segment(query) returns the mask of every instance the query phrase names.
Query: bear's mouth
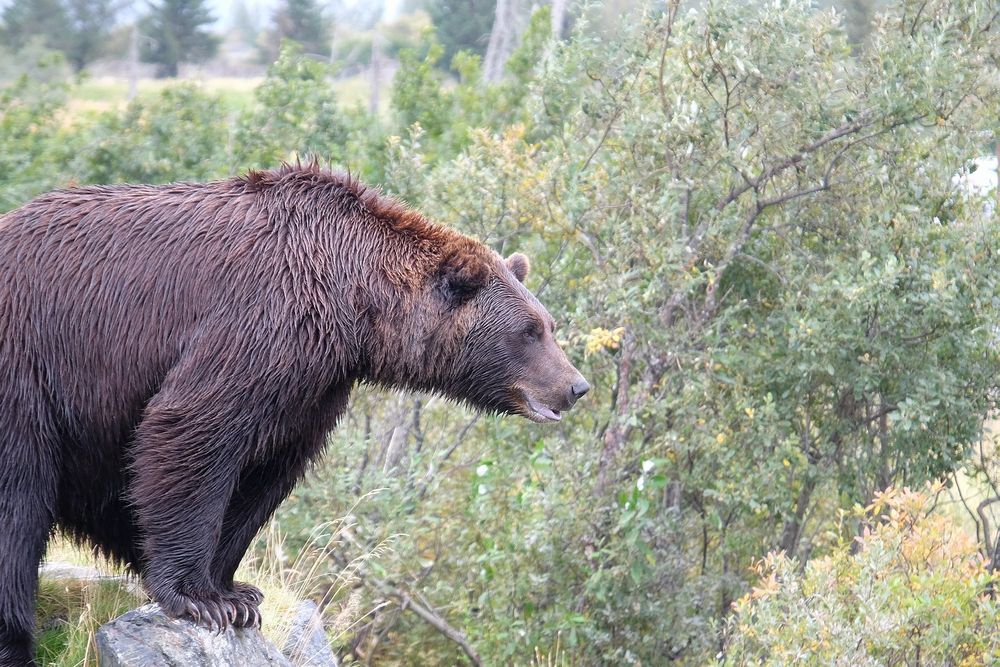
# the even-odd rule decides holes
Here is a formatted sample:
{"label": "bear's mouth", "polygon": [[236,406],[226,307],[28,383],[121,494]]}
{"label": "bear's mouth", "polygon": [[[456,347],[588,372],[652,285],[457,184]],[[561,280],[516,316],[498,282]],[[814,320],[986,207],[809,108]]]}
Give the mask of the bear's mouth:
{"label": "bear's mouth", "polygon": [[525,393],[525,400],[528,411],[526,418],[537,423],[549,423],[561,421],[561,411],[547,407],[537,402]]}

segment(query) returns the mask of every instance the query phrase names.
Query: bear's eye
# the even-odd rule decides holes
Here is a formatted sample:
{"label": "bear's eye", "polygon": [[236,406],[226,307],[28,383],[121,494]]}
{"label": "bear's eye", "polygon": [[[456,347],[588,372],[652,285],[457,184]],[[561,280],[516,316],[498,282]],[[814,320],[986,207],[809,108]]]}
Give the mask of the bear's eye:
{"label": "bear's eye", "polygon": [[532,325],[523,330],[522,335],[524,339],[528,342],[536,342],[540,337],[540,333],[538,327],[534,325]]}

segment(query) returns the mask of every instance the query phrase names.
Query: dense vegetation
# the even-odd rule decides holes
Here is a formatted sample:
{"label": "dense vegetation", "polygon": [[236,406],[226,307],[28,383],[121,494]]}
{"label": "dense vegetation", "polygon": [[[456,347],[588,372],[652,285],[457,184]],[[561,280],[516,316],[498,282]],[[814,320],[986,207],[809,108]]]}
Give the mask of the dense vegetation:
{"label": "dense vegetation", "polygon": [[[351,516],[329,563],[330,572],[350,571],[358,593],[338,588],[331,611],[358,613],[351,631],[340,637],[342,653],[379,664],[453,664],[465,653],[485,664],[663,664],[829,662],[852,637],[850,664],[912,664],[914,659],[984,665],[1000,651],[999,607],[989,575],[996,525],[978,542],[949,537],[955,517],[928,514],[928,500],[961,482],[997,491],[997,460],[982,427],[997,405],[1000,220],[954,178],[995,145],[1000,105],[1000,16],[988,0],[900,0],[877,16],[863,46],[851,42],[839,16],[800,0],[712,2],[692,12],[673,3],[626,19],[614,40],[590,30],[582,14],[569,41],[552,43],[545,8],[536,14],[498,85],[482,83],[478,56],[459,52],[451,63],[460,79],[447,82],[435,40],[402,55],[387,116],[341,107],[330,90],[328,66],[286,48],[246,109],[236,111],[207,89],[183,84],[114,112],[82,117],[67,114],[68,83],[56,58],[24,59],[24,75],[9,72],[0,96],[0,209],[10,209],[42,190],[77,183],[208,179],[308,154],[327,158],[505,253],[518,249],[534,259],[529,284],[558,318],[567,351],[596,389],[556,428],[480,415],[431,397],[362,391],[331,443],[327,459],[282,507],[277,520],[292,550],[331,517]],[[921,495],[892,489],[944,480]],[[883,626],[867,625],[861,612],[886,619]]]}

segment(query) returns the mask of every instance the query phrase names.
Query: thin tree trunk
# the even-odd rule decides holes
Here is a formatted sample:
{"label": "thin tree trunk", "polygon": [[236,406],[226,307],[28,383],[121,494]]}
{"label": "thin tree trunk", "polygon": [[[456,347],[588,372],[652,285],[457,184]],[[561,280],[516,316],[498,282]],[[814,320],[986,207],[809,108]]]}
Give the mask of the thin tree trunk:
{"label": "thin tree trunk", "polygon": [[553,0],[551,10],[551,23],[552,35],[555,40],[561,40],[564,27],[566,11],[570,0]]}
{"label": "thin tree trunk", "polygon": [[132,27],[130,33],[128,59],[128,92],[127,99],[130,101],[136,97],[137,93],[138,67],[139,55],[138,51],[139,29],[139,25],[137,21]]}
{"label": "thin tree trunk", "polygon": [[382,35],[377,25],[373,35],[370,67],[370,91],[368,108],[370,113],[377,114],[379,110],[380,100],[381,76],[382,54]]}
{"label": "thin tree trunk", "polygon": [[[1000,139],[997,139],[995,153],[997,161],[996,171],[997,183],[994,189],[994,193],[996,205],[993,215],[1000,216]],[[995,138],[998,135],[994,134]]]}
{"label": "thin tree trunk", "polygon": [[485,81],[492,82],[499,81],[502,77],[505,64],[510,54],[513,50],[517,35],[517,0],[497,0],[494,21],[484,61],[483,73]]}
{"label": "thin tree trunk", "polygon": [[804,481],[797,499],[794,516],[785,523],[782,533],[780,547],[789,558],[794,558],[801,538],[804,520],[816,483],[813,478],[809,477]]}
{"label": "thin tree trunk", "polygon": [[629,428],[624,422],[630,408],[629,394],[634,342],[629,336],[621,344],[621,354],[618,360],[617,378],[614,388],[614,396],[610,421],[603,435],[603,448],[598,465],[598,473],[595,494],[602,498],[611,480],[612,470],[618,453],[624,446],[629,434]]}

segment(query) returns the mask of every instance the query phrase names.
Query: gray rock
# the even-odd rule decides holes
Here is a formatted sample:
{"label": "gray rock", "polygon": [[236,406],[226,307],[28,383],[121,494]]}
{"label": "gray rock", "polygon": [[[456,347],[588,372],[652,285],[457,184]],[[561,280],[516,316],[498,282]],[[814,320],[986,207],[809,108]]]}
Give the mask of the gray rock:
{"label": "gray rock", "polygon": [[39,576],[50,579],[68,579],[82,581],[123,580],[124,577],[104,572],[94,566],[69,564],[60,562],[45,562],[39,568]]}
{"label": "gray rock", "polygon": [[284,655],[289,658],[295,667],[338,667],[338,661],[328,642],[325,632],[321,614],[317,605],[311,599],[299,603],[296,609],[296,614],[291,627],[288,639],[283,649]]}
{"label": "gray rock", "polygon": [[291,663],[255,629],[230,629],[221,634],[216,634],[187,620],[169,618],[153,603],[131,611],[104,625],[98,630],[96,638],[99,666],[104,667],[228,667],[232,666],[259,667],[292,667]]}
{"label": "gray rock", "polygon": [[59,562],[45,562],[39,568],[39,574],[42,579],[72,582],[80,584],[86,584],[98,582],[118,582],[123,589],[138,597],[145,597],[140,580],[136,577],[125,574],[115,574],[90,565],[77,565]]}

